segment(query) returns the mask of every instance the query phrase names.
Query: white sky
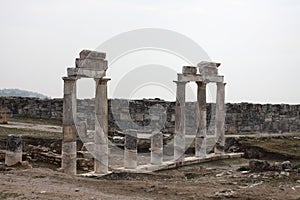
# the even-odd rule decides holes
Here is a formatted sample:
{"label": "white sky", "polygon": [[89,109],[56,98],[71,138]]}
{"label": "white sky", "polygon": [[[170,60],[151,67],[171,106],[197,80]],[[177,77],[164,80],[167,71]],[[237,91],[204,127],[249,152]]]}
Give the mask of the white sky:
{"label": "white sky", "polygon": [[[88,0],[84,1],[72,0],[67,1],[49,0],[24,0],[0,0],[0,56],[1,60],[0,83],[0,88],[17,88],[39,92],[52,97],[62,97],[63,83],[61,77],[65,75],[67,66],[74,66],[74,60],[82,49],[95,49],[103,42],[120,33],[141,28],[160,28],[175,31],[184,35],[198,43],[208,54],[213,61],[221,62],[220,73],[224,75],[227,83],[226,88],[226,102],[288,103],[300,104],[299,82],[300,68],[300,1],[296,0],[218,0],[209,0],[205,1],[197,0],[182,1],[178,0],[151,1],[141,0]],[[120,74],[108,73],[112,80],[118,80]],[[128,69],[125,64],[120,69],[119,73],[126,73]],[[158,97],[164,98],[162,92],[158,92]],[[154,94],[159,89],[155,88],[150,94]],[[109,95],[112,96],[112,88],[109,88]],[[136,92],[140,95],[146,94],[141,91]],[[91,85],[92,91],[95,86]]]}

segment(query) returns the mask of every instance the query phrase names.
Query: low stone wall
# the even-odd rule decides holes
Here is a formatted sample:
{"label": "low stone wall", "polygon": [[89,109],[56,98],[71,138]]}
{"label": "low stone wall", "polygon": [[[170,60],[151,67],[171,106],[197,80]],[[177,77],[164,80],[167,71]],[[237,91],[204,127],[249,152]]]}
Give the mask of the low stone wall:
{"label": "low stone wall", "polygon": [[[268,132],[272,133],[285,132],[300,132],[300,105],[295,105],[279,104],[281,105],[240,103],[234,104],[228,103],[226,106],[226,116],[225,125],[226,133],[261,132]],[[162,128],[162,132],[167,133],[174,133],[175,120],[175,103],[165,101],[158,99],[131,100],[113,99],[109,101],[109,132],[121,131],[122,127],[137,128],[141,131],[147,131],[148,127],[157,127]],[[63,102],[62,99],[45,99],[45,100],[34,98],[12,97],[0,97],[0,107],[8,108],[14,116],[23,117],[41,118],[46,119],[62,119]],[[91,98],[84,100],[78,100],[77,105],[77,117],[78,121],[82,121],[86,120],[90,130],[94,127],[95,120],[94,115],[94,102]],[[188,102],[186,105],[186,120],[187,134],[194,134],[196,129],[195,113],[197,110],[197,104],[194,102]],[[208,134],[214,134],[214,122],[215,104],[207,104],[207,114]]]}

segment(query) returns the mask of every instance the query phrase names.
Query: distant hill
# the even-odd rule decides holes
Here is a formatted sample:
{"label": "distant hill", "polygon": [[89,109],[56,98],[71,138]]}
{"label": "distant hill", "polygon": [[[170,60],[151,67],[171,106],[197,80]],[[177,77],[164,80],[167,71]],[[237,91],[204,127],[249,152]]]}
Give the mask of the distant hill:
{"label": "distant hill", "polygon": [[27,97],[44,98],[50,98],[42,94],[35,92],[28,91],[24,90],[16,89],[0,89],[0,97],[3,96],[10,96]]}

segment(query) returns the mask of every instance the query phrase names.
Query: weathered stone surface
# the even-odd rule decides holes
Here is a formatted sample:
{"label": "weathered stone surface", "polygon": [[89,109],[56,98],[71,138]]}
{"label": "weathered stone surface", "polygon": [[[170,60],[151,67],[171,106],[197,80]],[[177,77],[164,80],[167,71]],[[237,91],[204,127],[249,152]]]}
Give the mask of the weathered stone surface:
{"label": "weathered stone surface", "polygon": [[[93,51],[88,50],[84,50],[80,52],[80,58],[76,58],[75,63],[76,68],[80,68],[92,70],[101,71],[105,71],[107,68],[107,61],[103,59],[105,59],[106,54],[104,53]],[[86,73],[81,72],[82,74],[88,73],[89,72],[84,72]],[[77,73],[81,73],[80,72],[79,70]],[[69,69],[68,72],[69,74]],[[70,73],[72,72],[71,70]]]}
{"label": "weathered stone surface", "polygon": [[285,170],[292,170],[292,165],[290,161],[285,161],[281,163],[282,169]]}
{"label": "weathered stone surface", "polygon": [[77,170],[76,163],[77,156],[76,141],[72,142],[64,142],[62,145],[62,160],[61,158],[63,172],[69,174],[75,175]]}
{"label": "weathered stone surface", "polygon": [[103,70],[88,69],[82,68],[67,68],[67,73],[69,77],[86,78],[103,78],[106,74],[107,73]]}
{"label": "weathered stone surface", "polygon": [[251,160],[249,163],[250,170],[254,172],[258,172],[267,171],[270,169],[270,165],[271,166],[269,162],[264,160]]}
{"label": "weathered stone surface", "polygon": [[160,132],[153,132],[151,138],[151,164],[158,165],[162,164],[163,160],[163,134]]}
{"label": "weathered stone surface", "polygon": [[[262,104],[240,103],[230,104],[232,103],[226,103],[225,132],[231,134],[253,132],[275,133],[296,132],[300,132],[300,105],[276,104]],[[158,104],[166,108],[166,121],[162,130],[163,133],[174,133],[175,113],[175,102],[169,102],[157,99],[132,100],[118,99],[112,99],[108,101],[109,132],[112,133],[119,129],[115,121],[117,120],[121,123],[126,124],[131,119],[137,124],[142,127],[149,125],[150,121],[149,107],[153,105]],[[5,106],[12,112],[7,116],[26,117],[48,119],[62,120],[63,103],[62,99],[43,99],[19,97],[0,97],[0,106]],[[95,117],[94,100],[89,99],[77,100],[77,111],[83,114],[77,119],[80,121],[87,120],[87,125],[88,129],[93,129],[95,124]],[[197,102],[186,102],[186,134],[196,134],[192,131],[196,125],[195,120],[195,113]],[[215,104],[207,103],[207,121],[208,129],[207,134],[213,134],[215,120],[213,117],[215,110]],[[116,112],[112,113],[111,105],[114,105]],[[128,110],[131,112],[127,115]]]}
{"label": "weathered stone surface", "polygon": [[226,116],[225,109],[225,83],[217,83],[217,92],[216,103],[216,107],[215,122],[216,120],[215,127],[216,144],[215,147],[215,153],[219,154],[220,153],[224,153],[225,141],[225,114]]}
{"label": "weathered stone surface", "polygon": [[7,141],[6,149],[5,164],[8,166],[12,166],[20,162],[22,162],[22,138],[20,135],[16,135],[10,134],[9,136],[8,134]]}
{"label": "weathered stone surface", "polygon": [[87,59],[85,58],[92,59],[105,59],[106,55],[106,53],[104,52],[100,52],[88,50],[83,50],[79,53],[80,59]]}
{"label": "weathered stone surface", "polygon": [[175,121],[174,150],[174,160],[178,162],[182,162],[184,160],[185,146],[185,138],[186,130],[185,126],[186,120],[186,107],[185,92],[186,82],[180,82],[176,81],[177,88],[176,93],[176,98],[175,117]]}
{"label": "weathered stone surface", "polygon": [[201,62],[197,65],[199,69],[199,73],[205,76],[217,76],[218,74],[218,67],[222,64],[218,63],[212,62],[203,61]]}
{"label": "weathered stone surface", "polygon": [[182,71],[183,74],[187,74],[196,75],[197,71],[197,68],[193,66],[183,66]]}
{"label": "weathered stone surface", "polygon": [[126,131],[125,140],[124,157],[124,167],[127,169],[136,169],[137,165],[137,134],[136,130],[133,130],[129,129],[127,130]]}
{"label": "weathered stone surface", "polygon": [[207,147],[206,144],[207,126],[207,122],[206,118],[207,116],[206,111],[207,113],[206,96],[206,83],[202,82],[196,82],[197,86],[197,101],[198,105],[196,111],[196,117],[197,129],[195,141],[195,156],[198,157],[205,157],[206,155],[206,151]]}

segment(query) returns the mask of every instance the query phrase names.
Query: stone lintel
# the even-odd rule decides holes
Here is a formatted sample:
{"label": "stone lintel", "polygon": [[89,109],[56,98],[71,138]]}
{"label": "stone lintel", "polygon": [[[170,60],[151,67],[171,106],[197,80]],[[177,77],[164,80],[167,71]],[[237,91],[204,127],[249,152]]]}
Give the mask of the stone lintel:
{"label": "stone lintel", "polygon": [[84,58],[86,59],[76,58],[75,60],[75,64],[76,68],[81,68],[95,70],[107,70],[108,66],[108,64],[107,60],[98,59]]}
{"label": "stone lintel", "polygon": [[205,83],[214,82],[223,82],[224,76],[206,76],[198,74],[194,75],[188,74],[178,74],[178,82],[189,82],[193,81],[198,82],[207,82]]}
{"label": "stone lintel", "polygon": [[103,78],[106,74],[105,70],[95,70],[91,69],[77,68],[68,68],[67,71],[68,77],[73,78],[99,78],[99,79]]}

